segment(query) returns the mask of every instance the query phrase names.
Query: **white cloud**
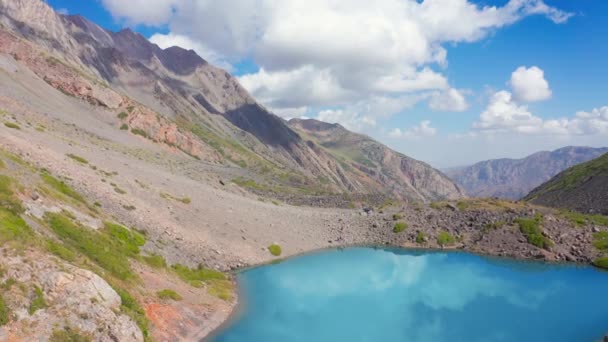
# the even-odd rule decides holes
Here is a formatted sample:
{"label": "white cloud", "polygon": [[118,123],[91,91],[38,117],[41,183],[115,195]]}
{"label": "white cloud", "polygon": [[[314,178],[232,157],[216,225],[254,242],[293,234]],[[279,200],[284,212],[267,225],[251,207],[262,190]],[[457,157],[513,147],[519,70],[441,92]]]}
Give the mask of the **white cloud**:
{"label": "white cloud", "polygon": [[194,41],[186,36],[173,34],[174,33],[164,34],[158,34],[158,33],[151,36],[149,40],[153,43],[164,49],[175,46],[178,46],[187,50],[194,50],[197,54],[210,63],[214,65],[230,71],[234,70],[233,66],[229,63],[225,57],[210,49],[203,44],[196,41]]}
{"label": "white cloud", "polygon": [[543,101],[551,98],[552,92],[547,81],[544,77],[544,71],[541,69],[535,66],[528,68],[521,66],[512,73],[509,84],[513,90],[514,96],[518,101],[529,102]]}
{"label": "white cloud", "polygon": [[231,62],[252,58],[260,68],[259,72],[241,77],[242,84],[267,106],[275,108],[298,108],[304,106],[323,106],[334,107],[384,96],[397,96],[424,91],[440,91],[448,98],[435,97],[431,106],[441,110],[451,107],[461,111],[465,103],[449,89],[449,83],[445,76],[433,68],[445,68],[448,64],[445,44],[479,41],[495,30],[532,15],[542,15],[557,23],[565,22],[571,14],[546,5],[542,0],[511,0],[503,6],[479,6],[467,0],[380,0],[372,2],[361,0],[163,0],[143,1],[101,0],[114,16],[131,22],[151,25],[168,24],[172,37],[186,37]]}
{"label": "white cloud", "polygon": [[121,0],[101,0],[103,5],[114,17],[128,22],[133,24],[158,25],[166,24],[171,20],[174,13],[174,6],[183,0],[131,0],[127,1]]}
{"label": "white cloud", "polygon": [[429,106],[432,110],[437,111],[448,111],[459,112],[467,110],[469,106],[462,91],[452,88],[439,92],[433,93],[429,101]]}
{"label": "white cloud", "polygon": [[529,110],[527,106],[518,104],[509,92],[504,90],[495,93],[491,98],[486,109],[480,116],[480,120],[473,124],[473,130],[478,131],[494,133],[499,132],[513,132],[526,134],[575,136],[586,135],[608,135],[608,106],[594,109],[589,112],[580,111],[570,118],[546,119],[533,115]]}
{"label": "white cloud", "polygon": [[405,131],[398,128],[393,129],[389,132],[389,136],[393,138],[398,138],[413,139],[423,137],[435,136],[437,132],[436,128],[432,127],[430,121],[426,120],[419,123],[420,124],[409,129]]}
{"label": "white cloud", "polygon": [[69,15],[69,10],[66,8],[60,8],[56,10],[56,12],[62,15]]}

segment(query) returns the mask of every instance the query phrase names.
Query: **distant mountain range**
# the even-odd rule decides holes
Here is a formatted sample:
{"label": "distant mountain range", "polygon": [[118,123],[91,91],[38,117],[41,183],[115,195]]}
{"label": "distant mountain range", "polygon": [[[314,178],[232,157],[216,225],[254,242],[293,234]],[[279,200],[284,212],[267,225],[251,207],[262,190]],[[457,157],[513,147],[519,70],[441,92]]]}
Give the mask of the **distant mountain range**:
{"label": "distant mountain range", "polygon": [[525,199],[533,203],[546,206],[568,209],[585,213],[596,213],[608,215],[608,153],[596,159],[570,168],[562,172],[547,182],[533,190]]}
{"label": "distant mountain range", "polygon": [[495,197],[509,199],[519,199],[523,197],[536,187],[542,184],[566,169],[573,166],[596,158],[608,152],[608,148],[572,147],[565,147],[551,152],[545,151],[536,153],[522,159],[500,159],[483,161],[467,167],[445,170],[446,174],[464,189],[467,195],[473,197]]}
{"label": "distant mountain range", "polygon": [[[256,189],[293,190],[294,194],[324,193],[341,194],[390,194],[399,198],[420,201],[461,198],[463,192],[443,174],[426,164],[399,154],[368,138],[358,139],[361,143],[350,148],[353,157],[341,155],[338,150],[319,145],[319,139],[305,139],[284,121],[262,106],[227,72],[211,65],[194,52],[177,47],[162,49],[128,28],[117,33],[107,30],[79,15],[60,15],[41,0],[0,0],[0,53],[9,56],[23,64],[40,79],[65,94],[114,111],[119,117],[116,126],[160,144],[166,145],[200,160],[246,171],[246,177],[261,183]],[[352,134],[341,127],[344,137]],[[368,151],[354,151],[360,147]]]}

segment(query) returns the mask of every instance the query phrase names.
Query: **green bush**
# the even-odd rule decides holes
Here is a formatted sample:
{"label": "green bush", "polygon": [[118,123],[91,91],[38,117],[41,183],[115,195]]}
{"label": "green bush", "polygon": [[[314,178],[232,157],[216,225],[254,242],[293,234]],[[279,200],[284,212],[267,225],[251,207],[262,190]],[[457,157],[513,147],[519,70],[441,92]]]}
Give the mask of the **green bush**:
{"label": "green bush", "polygon": [[541,225],[542,221],[542,215],[538,214],[533,218],[519,218],[514,221],[519,225],[520,230],[524,235],[529,243],[537,247],[547,249],[552,246],[552,242],[547,238],[543,234]]}
{"label": "green bush", "polygon": [[72,154],[67,154],[68,157],[80,163],[84,164],[88,164],[89,162],[85,158]]}
{"label": "green bush", "polygon": [[447,231],[443,231],[438,234],[437,241],[437,243],[441,246],[448,246],[454,244],[456,240],[455,237],[448,232]]}
{"label": "green bush", "polygon": [[280,246],[276,244],[273,244],[268,247],[269,252],[274,256],[279,256],[282,254],[282,250]]}
{"label": "green bush", "polygon": [[122,112],[118,114],[117,117],[122,120],[126,119],[128,116],[129,115],[125,112]]}
{"label": "green bush", "polygon": [[416,239],[416,243],[421,244],[425,243],[425,241],[426,235],[422,232],[421,231],[417,233]]}
{"label": "green bush", "polygon": [[397,222],[394,226],[393,231],[394,233],[398,233],[402,232],[406,230],[408,226],[407,223],[403,222]]}
{"label": "green bush", "polygon": [[132,130],[131,128],[131,133],[141,136],[145,138],[149,138],[148,137],[147,133],[143,130],[135,128],[133,128]]}
{"label": "green bush", "polygon": [[129,128],[130,127],[126,124],[122,124],[120,127],[120,130],[128,130]]}
{"label": "green bush", "polygon": [[403,215],[401,214],[393,214],[392,218],[393,218],[394,221],[397,221],[403,218]]}
{"label": "green bush", "polygon": [[157,293],[158,298],[165,300],[171,299],[170,300],[178,301],[182,300],[182,296],[173,290],[169,289],[165,289],[158,292]]}
{"label": "green bush", "polygon": [[10,122],[5,122],[4,125],[9,128],[14,129],[20,130],[21,129],[20,126],[14,123]]}
{"label": "green bush", "polygon": [[4,326],[10,322],[10,311],[4,299],[0,293],[0,326]]}
{"label": "green bush", "polygon": [[121,244],[122,249],[127,252],[130,256],[137,256],[140,252],[140,247],[145,245],[146,241],[145,237],[141,234],[134,230],[130,230],[123,226],[115,223],[105,222],[104,224],[107,231],[114,240]]}
{"label": "green bush", "polygon": [[34,290],[34,297],[28,309],[28,314],[33,315],[36,311],[44,309],[47,307],[46,301],[45,301],[43,292],[41,288],[35,285]]}

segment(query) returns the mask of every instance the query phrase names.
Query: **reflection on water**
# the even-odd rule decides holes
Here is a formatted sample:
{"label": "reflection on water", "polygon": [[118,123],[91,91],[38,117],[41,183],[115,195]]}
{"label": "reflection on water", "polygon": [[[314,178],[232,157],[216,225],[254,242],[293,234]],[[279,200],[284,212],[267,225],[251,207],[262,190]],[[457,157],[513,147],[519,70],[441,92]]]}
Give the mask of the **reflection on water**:
{"label": "reflection on water", "polygon": [[535,340],[568,341],[594,341],[608,330],[608,274],[593,269],[490,259],[463,253],[432,253],[416,251],[353,248],[342,251],[328,251],[289,260],[279,264],[252,269],[240,275],[240,285],[247,304],[242,315],[211,340],[219,342],[316,341],[527,341]]}

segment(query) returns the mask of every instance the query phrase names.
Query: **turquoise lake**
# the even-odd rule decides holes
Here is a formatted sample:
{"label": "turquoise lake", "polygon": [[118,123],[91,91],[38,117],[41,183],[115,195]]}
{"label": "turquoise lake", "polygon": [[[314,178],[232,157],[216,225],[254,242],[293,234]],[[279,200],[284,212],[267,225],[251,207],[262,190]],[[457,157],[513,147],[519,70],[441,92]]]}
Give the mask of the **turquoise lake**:
{"label": "turquoise lake", "polygon": [[608,330],[608,273],[587,267],[503,260],[456,252],[428,252],[394,249],[350,248],[342,250],[330,250],[294,258],[281,263],[247,270],[238,275],[242,303],[240,312],[226,327],[210,339],[215,342],[288,342],[385,341],[398,342],[455,341],[469,342],[474,341],[598,341]]}

